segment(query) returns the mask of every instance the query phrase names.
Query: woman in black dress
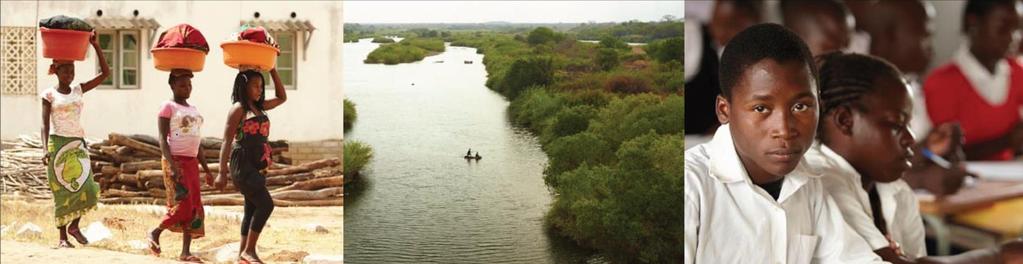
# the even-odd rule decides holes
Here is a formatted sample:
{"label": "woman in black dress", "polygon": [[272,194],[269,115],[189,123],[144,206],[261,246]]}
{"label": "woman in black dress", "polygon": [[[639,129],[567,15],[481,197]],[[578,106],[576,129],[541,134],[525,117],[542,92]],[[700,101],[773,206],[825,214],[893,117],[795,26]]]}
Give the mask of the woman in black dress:
{"label": "woman in black dress", "polygon": [[268,143],[270,124],[266,111],[277,107],[286,101],[286,94],[284,86],[279,77],[276,69],[271,69],[269,73],[275,85],[275,98],[266,100],[263,92],[265,87],[262,73],[254,70],[242,70],[236,77],[232,98],[234,103],[229,113],[224,133],[224,141],[220,155],[220,173],[216,180],[217,187],[222,189],[226,184],[228,174],[237,189],[243,194],[245,202],[241,230],[241,238],[239,256],[239,263],[262,263],[255,251],[259,235],[274,207],[272,198],[266,187],[265,173],[272,163],[270,147]]}

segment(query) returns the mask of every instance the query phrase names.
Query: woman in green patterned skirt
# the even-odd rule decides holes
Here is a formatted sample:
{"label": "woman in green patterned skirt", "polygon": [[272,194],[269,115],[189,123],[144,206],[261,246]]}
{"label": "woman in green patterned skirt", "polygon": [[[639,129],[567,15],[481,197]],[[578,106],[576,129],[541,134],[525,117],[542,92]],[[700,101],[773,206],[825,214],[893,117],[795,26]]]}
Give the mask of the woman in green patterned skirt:
{"label": "woman in green patterned skirt", "polygon": [[96,208],[99,192],[99,185],[93,180],[90,160],[84,139],[84,131],[80,123],[80,115],[83,105],[82,96],[103,82],[111,73],[97,39],[94,31],[90,41],[101,64],[101,73],[89,81],[71,86],[75,74],[73,61],[54,60],[49,69],[49,74],[57,76],[58,84],[43,91],[40,95],[42,99],[42,122],[41,139],[47,151],[42,161],[47,167],[49,184],[54,196],[55,223],[60,231],[60,241],[57,248],[73,248],[66,236],[71,235],[82,245],[89,243],[78,228],[79,220],[85,213]]}

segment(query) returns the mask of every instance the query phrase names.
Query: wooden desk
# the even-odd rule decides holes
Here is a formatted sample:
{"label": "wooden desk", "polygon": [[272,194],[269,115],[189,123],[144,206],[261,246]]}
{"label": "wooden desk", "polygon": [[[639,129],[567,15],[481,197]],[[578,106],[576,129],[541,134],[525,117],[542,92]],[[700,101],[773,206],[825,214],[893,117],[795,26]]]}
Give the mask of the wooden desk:
{"label": "wooden desk", "polygon": [[920,209],[922,213],[937,215],[947,215],[959,213],[965,211],[992,206],[997,202],[1014,198],[1023,197],[1023,182],[988,181],[984,180],[979,180],[973,186],[967,187],[962,189],[954,195],[938,198],[931,194],[927,193],[916,193],[917,198],[920,202]]}
{"label": "wooden desk", "polygon": [[[1003,201],[1023,199],[1023,182],[1017,181],[1000,181],[978,180],[974,185],[964,188],[955,194],[938,198],[928,193],[917,193],[922,219],[933,228],[935,238],[937,241],[938,255],[948,255],[950,251],[950,241],[948,219],[957,214],[971,213],[994,207],[996,203]],[[1023,221],[1023,212],[1009,213],[1006,220],[1010,226]],[[966,215],[956,216],[957,220],[966,219],[966,222],[983,223],[983,221],[976,221],[976,217],[970,217]],[[991,229],[1006,229],[1004,228],[987,228]]]}

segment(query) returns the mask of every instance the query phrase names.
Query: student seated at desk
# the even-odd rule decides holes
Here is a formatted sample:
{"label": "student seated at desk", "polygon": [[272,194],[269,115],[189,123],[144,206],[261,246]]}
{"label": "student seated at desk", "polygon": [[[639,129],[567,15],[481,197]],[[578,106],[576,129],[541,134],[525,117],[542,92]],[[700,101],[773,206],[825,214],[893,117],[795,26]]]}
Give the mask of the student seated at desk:
{"label": "student seated at desk", "polygon": [[716,115],[722,124],[711,141],[688,150],[685,154],[684,197],[684,263],[882,263],[861,238],[847,226],[832,199],[825,193],[817,172],[811,170],[802,157],[812,143],[816,131],[818,111],[816,68],[806,44],[792,32],[777,24],[760,24],[741,31],[726,47],[722,56],[720,70],[722,95],[716,98]]}
{"label": "student seated at desk", "polygon": [[971,251],[957,256],[928,257],[924,240],[925,234],[916,197],[912,189],[900,178],[909,168],[913,153],[914,138],[908,127],[912,114],[912,105],[906,84],[895,67],[879,58],[867,55],[832,53],[820,58],[821,119],[818,137],[821,143],[806,153],[808,163],[824,172],[823,183],[825,189],[835,200],[847,223],[885,260],[894,263],[1001,263],[1010,254],[1019,254],[1018,249],[1022,242],[1007,243],[1004,247]]}
{"label": "student seated at desk", "polygon": [[951,62],[934,70],[924,83],[927,111],[933,123],[960,122],[965,137],[964,148],[968,160],[1012,160],[1023,148],[1023,124],[1020,111],[1023,106],[1023,66],[1010,56],[1014,35],[1019,34],[1021,14],[1023,7],[1019,0],[971,0],[966,3],[962,24],[963,30],[968,40],[954,55]]}

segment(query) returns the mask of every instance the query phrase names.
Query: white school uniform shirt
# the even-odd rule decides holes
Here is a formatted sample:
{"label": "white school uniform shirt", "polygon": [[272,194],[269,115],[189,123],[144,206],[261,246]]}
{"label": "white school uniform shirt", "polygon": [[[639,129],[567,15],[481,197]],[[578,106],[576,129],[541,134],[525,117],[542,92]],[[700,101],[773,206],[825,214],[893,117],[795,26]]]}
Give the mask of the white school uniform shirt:
{"label": "white school uniform shirt", "polygon": [[795,170],[786,176],[777,201],[761,188],[752,183],[735,150],[728,124],[719,128],[710,142],[695,147],[685,152],[684,199],[684,263],[863,263],[884,263],[853,230],[846,225],[832,199],[826,195],[817,173],[813,172],[805,161],[801,161]]}
{"label": "white school uniform shirt", "polygon": [[912,115],[910,121],[910,128],[917,140],[925,138],[932,128],[931,121],[927,111],[925,95],[923,91],[923,88],[917,77],[912,75],[903,76],[909,87],[909,93],[913,106]]}
{"label": "white school uniform shirt", "polygon": [[[692,23],[685,23],[684,28],[684,54],[689,54],[684,57],[683,65],[684,69],[684,75],[685,81],[689,81],[697,75],[701,69],[702,56],[705,48],[714,48],[719,59],[723,53],[724,46],[704,47],[705,41],[703,38],[703,23],[694,22]],[[718,69],[710,69],[715,71]]]}
{"label": "white school uniform shirt", "polygon": [[[808,163],[819,168],[824,175],[822,179],[825,190],[832,196],[849,226],[853,229],[869,244],[870,248],[875,250],[889,246],[889,242],[873,223],[874,216],[870,206],[869,195],[863,188],[860,174],[842,157],[826,146],[812,148],[805,156]],[[918,202],[912,189],[907,183],[901,179],[888,183],[875,183],[889,235],[899,245],[906,256],[915,259],[927,256],[925,242],[925,232],[919,209]]]}

